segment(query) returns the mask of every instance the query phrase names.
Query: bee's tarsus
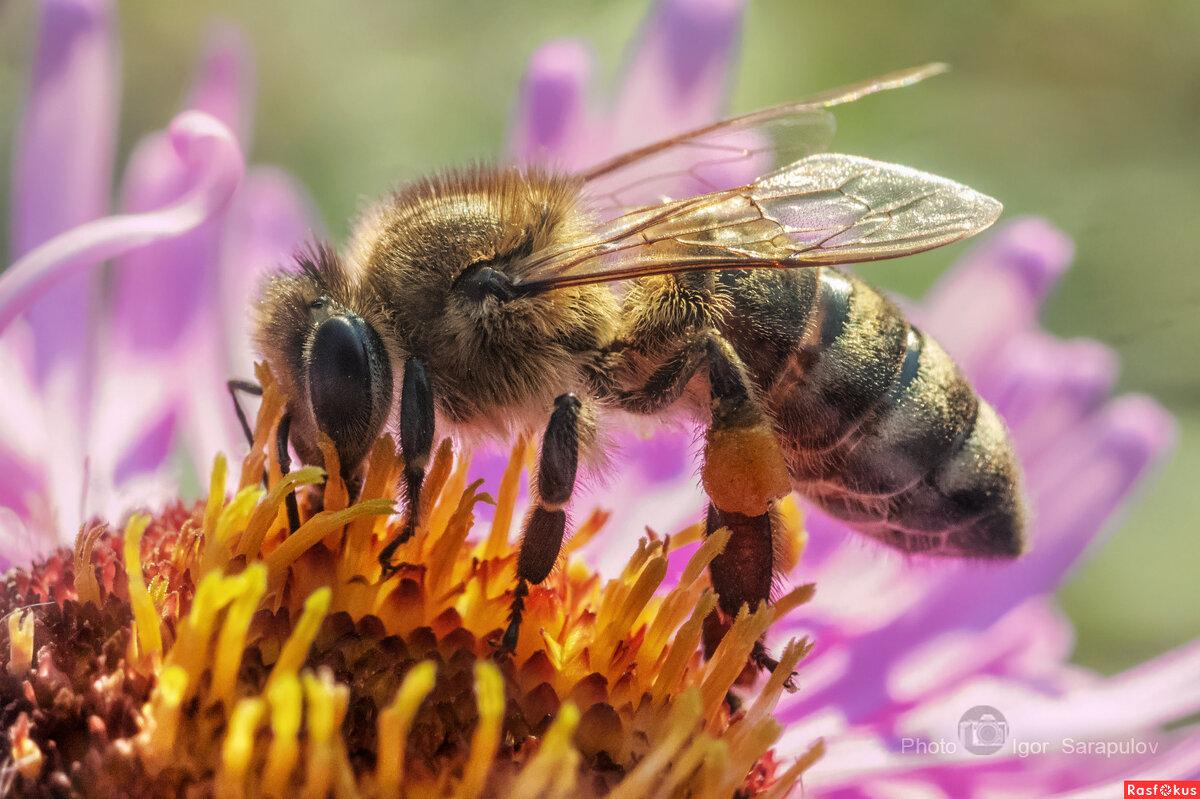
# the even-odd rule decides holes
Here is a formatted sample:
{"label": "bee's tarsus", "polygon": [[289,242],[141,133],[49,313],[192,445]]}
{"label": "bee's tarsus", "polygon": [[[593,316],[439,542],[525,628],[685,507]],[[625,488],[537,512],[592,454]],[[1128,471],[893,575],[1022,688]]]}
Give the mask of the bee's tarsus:
{"label": "bee's tarsus", "polygon": [[[291,413],[285,412],[278,422],[276,440],[277,456],[281,471],[281,475],[285,476],[290,472],[291,462],[288,446],[291,423]],[[300,527],[299,509],[294,489],[286,494],[285,501],[289,525],[289,533],[295,533]]]}
{"label": "bee's tarsus", "polygon": [[[774,673],[778,668],[780,664],[778,660],[770,656],[762,640],[755,642],[750,658],[751,662],[760,669]],[[794,670],[785,680],[783,686],[789,693],[793,693],[799,689],[795,681],[796,674]]]}
{"label": "bee's tarsus", "polygon": [[514,653],[519,640],[519,632],[524,606],[524,600],[528,593],[528,584],[524,578],[519,577],[513,593],[513,599],[509,616],[509,623],[501,639],[497,655],[505,655]]}

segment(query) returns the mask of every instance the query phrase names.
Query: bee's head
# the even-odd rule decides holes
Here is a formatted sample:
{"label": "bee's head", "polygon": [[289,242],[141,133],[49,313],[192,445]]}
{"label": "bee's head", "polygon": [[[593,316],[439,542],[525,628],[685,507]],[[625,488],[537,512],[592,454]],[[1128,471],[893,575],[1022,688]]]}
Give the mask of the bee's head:
{"label": "bee's head", "polygon": [[323,463],[317,443],[317,432],[325,433],[336,446],[343,474],[352,474],[365,458],[388,420],[393,398],[392,362],[377,328],[380,320],[370,318],[375,304],[344,274],[333,251],[322,249],[301,257],[300,272],[281,274],[268,278],[258,310],[256,337],[260,349],[288,398],[288,409],[292,416],[291,441],[305,463]]}

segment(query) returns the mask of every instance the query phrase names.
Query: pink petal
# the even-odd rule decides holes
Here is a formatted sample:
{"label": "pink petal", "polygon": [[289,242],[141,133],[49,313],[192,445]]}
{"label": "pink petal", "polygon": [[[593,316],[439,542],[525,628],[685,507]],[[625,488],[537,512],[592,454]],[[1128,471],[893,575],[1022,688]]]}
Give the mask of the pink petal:
{"label": "pink petal", "polygon": [[744,3],[740,0],[662,0],[647,19],[624,74],[608,140],[609,156],[718,119],[725,111],[731,79],[734,52],[739,39]]}
{"label": "pink petal", "polygon": [[1014,440],[1020,460],[1027,467],[1041,455],[1056,448],[1063,438],[1089,414],[1098,409],[1112,390],[1117,375],[1117,361],[1112,351],[1098,342],[1082,339],[1064,342],[1036,330],[1013,338],[997,358],[988,382],[990,387],[988,398],[1004,419]]}
{"label": "pink petal", "polygon": [[592,56],[580,42],[568,39],[549,42],[538,49],[530,59],[523,80],[509,133],[507,151],[517,161],[541,163],[569,170],[578,169],[588,165],[590,152],[586,124],[588,86],[592,71]]}
{"label": "pink petal", "polygon": [[[109,202],[119,94],[119,55],[113,31],[114,10],[109,0],[47,0],[41,4],[35,55],[26,103],[22,111],[14,157],[10,259],[15,261],[59,234],[105,215]],[[86,333],[96,285],[95,274],[87,271],[66,279],[24,310],[36,332],[36,376],[41,383],[51,365],[65,356],[75,365],[85,365],[91,342]]]}
{"label": "pink petal", "polygon": [[209,114],[228,125],[234,133],[245,154],[250,151],[253,126],[255,71],[252,48],[243,30],[231,22],[213,24],[206,33],[204,52],[182,110],[198,110]]}
{"label": "pink petal", "polygon": [[[112,326],[117,345],[141,351],[172,350],[192,324],[214,325],[213,306],[216,300],[216,265],[220,234],[216,220],[184,235],[132,251],[113,266],[111,280]],[[230,28],[214,34],[189,98],[190,108],[208,113],[234,131],[249,127],[243,110],[249,103],[250,58],[245,41]],[[172,152],[167,135],[158,133],[143,139],[135,149],[124,179],[122,209],[135,214],[174,201],[187,190],[191,177]]]}
{"label": "pink petal", "polygon": [[1068,266],[1073,254],[1073,244],[1065,235],[1041,219],[1026,217],[1009,222],[975,246],[935,285],[914,315],[915,319],[945,347],[981,391],[985,391],[993,357],[1010,338],[1036,326],[1037,310],[1054,283]]}
{"label": "pink petal", "polygon": [[225,382],[232,377],[252,378],[256,355],[250,340],[251,309],[261,279],[267,272],[287,267],[304,241],[312,236],[311,220],[317,218],[311,199],[295,179],[278,169],[261,167],[252,169],[225,217],[217,269],[218,294],[216,330],[207,336],[194,334],[186,341],[191,355],[188,373],[179,377],[190,387],[180,420],[188,443],[188,457],[201,473],[207,471],[218,450],[234,457],[245,449],[244,437],[232,409]]}
{"label": "pink petal", "polygon": [[255,357],[250,340],[250,307],[257,297],[260,283],[268,273],[288,267],[294,260],[294,255],[305,242],[321,234],[313,228],[319,224],[315,205],[304,187],[290,174],[276,168],[258,167],[250,171],[227,216],[221,244],[219,267],[219,307],[222,313],[221,328],[226,334],[229,375],[251,376]]}
{"label": "pink petal", "polygon": [[0,278],[0,332],[35,299],[62,281],[93,268],[98,263],[159,241],[173,238],[193,229],[224,209],[242,178],[244,167],[240,151],[228,128],[209,116],[199,112],[186,112],[177,117],[170,126],[171,143],[177,155],[186,166],[187,189],[174,203],[143,213],[107,217],[75,228],[45,243],[12,265]]}

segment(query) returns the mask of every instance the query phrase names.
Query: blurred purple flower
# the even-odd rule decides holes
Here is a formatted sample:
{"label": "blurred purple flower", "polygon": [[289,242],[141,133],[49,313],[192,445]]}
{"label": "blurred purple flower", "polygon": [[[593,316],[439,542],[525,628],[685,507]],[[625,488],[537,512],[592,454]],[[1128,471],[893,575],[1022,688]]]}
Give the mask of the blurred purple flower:
{"label": "blurred purple flower", "polygon": [[[1068,572],[1103,534],[1140,482],[1169,453],[1175,438],[1174,421],[1149,397],[1127,396],[1109,400],[1117,369],[1113,353],[1095,341],[1057,339],[1038,328],[1039,305],[1072,260],[1072,242],[1044,221],[1027,218],[1009,222],[969,252],[910,314],[955,356],[981,392],[1007,420],[1023,463],[1031,507],[1033,552],[1013,565],[929,562],[877,550],[840,523],[811,510],[806,519],[811,541],[794,579],[818,584],[817,596],[800,621],[775,629],[779,638],[811,634],[817,646],[800,668],[801,690],[780,705],[793,755],[824,736],[829,753],[806,774],[806,789],[823,796],[868,797],[1084,796],[1130,777],[1179,778],[1200,775],[1200,732],[1162,733],[1162,725],[1200,710],[1200,640],[1112,679],[1070,665],[1071,629],[1052,598]],[[512,124],[509,151],[515,157],[580,169],[635,146],[719,119],[725,100],[743,4],[721,0],[666,0],[656,6],[637,44],[611,111],[598,113],[589,98],[591,58],[574,40],[548,43],[531,58]],[[692,431],[627,441],[602,505],[623,498],[610,530],[646,524],[667,533],[694,519],[705,502],[687,460]],[[1019,754],[1015,745],[988,757],[968,754],[959,738],[959,717],[975,705],[1001,708],[1007,719],[1010,743],[1050,741],[1048,752]],[[1146,751],[1083,754],[1063,751],[1062,740],[1141,744]],[[601,563],[616,548],[600,540],[587,549]],[[958,755],[935,750],[941,741],[952,743]],[[671,559],[681,568],[690,546]]]}
{"label": "blurred purple flower", "polygon": [[[244,318],[250,292],[262,270],[283,261],[310,231],[310,204],[294,180],[273,168],[244,171],[242,153],[248,148],[251,69],[248,51],[238,31],[225,27],[214,29],[184,109],[166,129],[139,142],[125,171],[116,215],[110,215],[119,67],[115,12],[108,0],[42,0],[33,63],[14,154],[10,266],[0,277],[0,378],[5,379],[5,412],[0,415],[0,505],[6,509],[0,541],[0,566],[25,562],[48,547],[72,541],[81,521],[94,514],[115,518],[133,503],[166,495],[153,487],[179,484],[161,468],[180,451],[203,474],[216,450],[238,451],[239,442],[230,417],[224,379],[249,372],[250,354]],[[109,260],[108,280],[102,281],[96,266]]]}
{"label": "blurred purple flower", "polygon": [[[949,349],[1009,422],[1025,467],[1036,548],[1028,557],[1008,566],[912,561],[862,545],[841,523],[809,513],[811,541],[796,577],[819,583],[818,597],[788,633],[812,633],[817,646],[800,671],[801,690],[782,706],[794,755],[823,735],[829,752],[805,778],[811,791],[836,796],[1089,795],[1122,778],[1200,775],[1200,734],[1160,732],[1163,724],[1200,709],[1200,644],[1190,645],[1117,677],[1104,678],[1068,664],[1072,635],[1051,594],[1174,440],[1173,423],[1153,401],[1138,396],[1108,400],[1116,365],[1110,352],[1094,342],[1063,342],[1037,329],[1038,305],[1071,259],[1070,242],[1043,222],[1027,219],[1011,223],[973,250],[911,314]],[[39,548],[71,538],[85,514],[118,515],[145,478],[159,476],[173,441],[182,440],[190,457],[205,463],[214,450],[239,451],[224,394],[224,378],[248,369],[243,313],[256,273],[283,260],[309,229],[308,202],[287,175],[260,169],[241,177],[249,123],[248,59],[241,41],[227,30],[216,34],[183,114],[137,147],[124,176],[119,215],[108,217],[117,90],[113,11],[104,0],[43,0],[32,76],[15,155],[11,267],[0,278],[0,372],[6,402],[0,428],[0,557],[24,562]],[[572,41],[548,43],[531,61],[509,135],[512,155],[576,169],[645,142],[716,119],[723,111],[743,7],[741,0],[665,0],[655,6],[630,57],[614,103],[602,110],[591,98],[592,61],[584,46]],[[692,431],[647,440],[627,437],[607,497],[622,496],[621,517],[670,532],[704,506],[688,456]],[[957,736],[962,712],[982,703],[1002,710],[1014,741],[1142,741],[1156,751],[1115,756],[1004,751],[987,757],[965,754]],[[928,742],[956,742],[959,754],[928,752]],[[93,267],[112,258],[110,279],[102,288]],[[927,742],[924,754],[906,750],[906,740]],[[606,540],[590,547],[601,563]]]}

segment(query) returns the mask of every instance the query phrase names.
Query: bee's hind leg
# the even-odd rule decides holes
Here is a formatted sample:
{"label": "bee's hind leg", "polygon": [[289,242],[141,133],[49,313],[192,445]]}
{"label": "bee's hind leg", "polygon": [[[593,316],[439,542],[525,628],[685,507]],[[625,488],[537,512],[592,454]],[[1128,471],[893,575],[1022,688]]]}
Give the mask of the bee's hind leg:
{"label": "bee's hind leg", "polygon": [[[729,624],[744,604],[755,610],[761,602],[769,602],[775,572],[775,523],[771,513],[774,503],[791,493],[791,482],[776,433],[756,397],[741,361],[726,340],[711,336],[707,349],[712,418],[705,440],[704,461],[701,473],[704,487],[711,500],[705,524],[709,534],[724,526],[732,534],[723,551],[710,564],[711,581],[718,594],[718,608],[704,628],[705,650],[711,656]],[[778,665],[759,639],[749,657],[752,666],[773,671]]]}
{"label": "bee's hind leg", "polygon": [[[774,525],[769,512],[773,503],[791,492],[790,478],[774,429],[758,401],[740,358],[726,339],[714,330],[693,336],[635,391],[608,392],[628,411],[657,414],[679,399],[694,375],[706,365],[710,391],[712,420],[706,435],[702,480],[711,501],[707,526],[709,534],[727,526],[732,535],[724,550],[710,565],[712,583],[719,596],[719,608],[703,627],[706,650],[710,656],[744,603],[753,609],[770,598],[774,572]],[[751,655],[751,664],[761,669],[773,669],[777,664],[759,641]]]}
{"label": "bee's hind leg", "polygon": [[552,571],[561,549],[566,527],[566,515],[564,509],[573,491],[578,466],[580,401],[572,392],[558,397],[543,438],[537,477],[537,502],[526,519],[519,552],[516,572],[517,580],[508,624],[500,643],[500,653],[513,653],[517,646],[525,600],[529,592],[529,585],[541,583]]}

